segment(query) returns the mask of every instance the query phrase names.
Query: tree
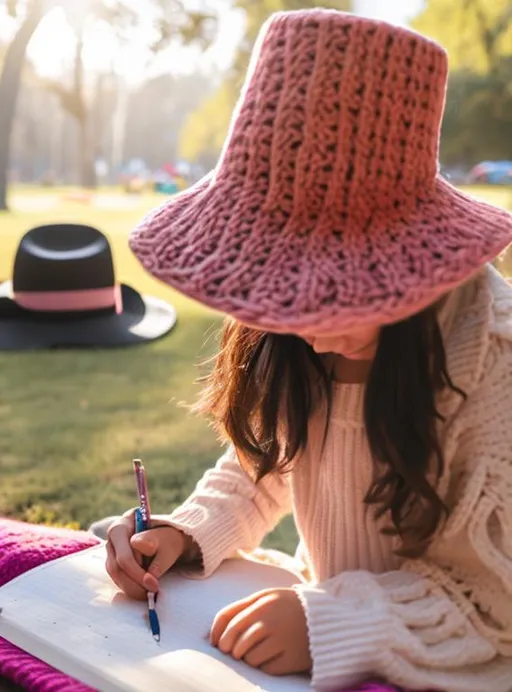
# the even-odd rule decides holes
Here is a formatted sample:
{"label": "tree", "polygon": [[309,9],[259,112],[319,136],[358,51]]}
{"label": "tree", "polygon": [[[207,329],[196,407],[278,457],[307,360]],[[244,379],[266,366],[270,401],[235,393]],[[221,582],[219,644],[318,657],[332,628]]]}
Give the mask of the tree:
{"label": "tree", "polygon": [[424,11],[414,20],[413,25],[417,30],[439,41],[449,51],[452,69],[465,69],[484,74],[495,74],[499,73],[503,59],[512,56],[512,0],[438,0],[429,0]]}
{"label": "tree", "polygon": [[[150,169],[156,169],[166,162],[175,162],[178,157],[180,134],[184,122],[197,108],[203,100],[205,95],[212,88],[209,77],[198,72],[182,75],[162,74],[146,82],[130,94],[129,98],[124,147],[125,159],[140,158],[144,159]],[[147,103],[158,103],[158,108],[148,109]]]}
{"label": "tree", "polygon": [[[54,2],[43,0],[34,0],[27,5],[25,15],[21,21],[18,31],[9,45],[5,55],[2,72],[0,78],[0,210],[7,210],[7,192],[10,144],[15,113],[27,47],[34,33],[43,17],[53,6]],[[6,0],[4,8],[11,17],[16,17],[20,11],[20,2],[16,0]]]}
{"label": "tree", "polygon": [[67,88],[57,81],[47,82],[47,87],[58,95],[62,109],[75,119],[78,127],[78,144],[80,159],[80,177],[81,185],[85,188],[94,188],[96,184],[96,173],[95,169],[96,149],[91,129],[91,112],[85,88],[85,74],[83,58],[84,42],[84,34],[83,27],[78,28],[73,68],[73,76],[71,88]]}
{"label": "tree", "polygon": [[449,51],[451,71],[443,129],[441,153],[445,162],[472,164],[486,158],[506,158],[512,155],[512,0],[430,0],[423,12],[414,20],[413,25],[417,30],[439,41]]}
{"label": "tree", "polygon": [[[464,70],[451,73],[443,122],[441,141],[441,156],[444,166],[462,166],[468,168],[483,160],[512,160],[512,91],[504,95],[502,101],[502,107],[496,112],[492,97],[493,83],[487,76]],[[512,82],[512,61],[508,61],[509,80]],[[504,64],[503,71],[507,70]]]}
{"label": "tree", "polygon": [[182,144],[180,152],[184,158],[201,163],[207,167],[211,167],[217,158],[228,129],[230,118],[238,96],[248,64],[253,46],[262,25],[271,14],[280,11],[290,11],[316,6],[332,8],[344,11],[350,11],[352,4],[351,0],[317,0],[310,2],[303,0],[233,0],[233,9],[244,11],[245,19],[245,33],[236,53],[233,64],[216,92],[207,96],[200,108],[190,116],[183,128],[181,140]]}
{"label": "tree", "polygon": [[[166,73],[157,75],[126,92],[123,79],[115,72],[108,72],[89,82],[87,105],[92,138],[97,158],[107,163],[110,175],[102,180],[116,181],[123,162],[142,158],[150,170],[157,170],[163,163],[177,161],[180,130],[185,120],[200,104],[211,87],[211,80],[200,72],[182,75]],[[47,87],[46,83],[28,61],[24,70],[11,143],[11,172],[13,179],[24,180],[44,179],[50,183],[75,184],[80,182],[81,166],[77,122],[75,118],[62,109],[59,97]],[[121,122],[115,122],[118,108],[121,112]],[[0,64],[2,60],[2,48],[0,44]],[[148,109],[149,103],[158,105]]]}
{"label": "tree", "polygon": [[180,133],[180,155],[185,160],[200,164],[205,169],[213,168],[222,147],[233,106],[233,94],[229,83],[225,80],[219,87],[204,100],[196,111],[189,115]]}
{"label": "tree", "polygon": [[[120,33],[126,32],[136,27],[142,13],[147,11],[147,6],[137,11],[129,0],[4,0],[0,0],[0,5],[13,17],[21,16],[19,27],[7,51],[0,81],[0,154],[0,210],[7,209],[7,191],[11,135],[24,62],[28,45],[32,36],[45,14],[58,5],[75,16],[80,8],[81,26],[89,18],[99,21],[106,21]],[[186,0],[151,0],[151,10],[154,15],[155,35],[149,47],[154,51],[161,50],[177,39],[185,43],[196,41],[204,45],[211,41],[215,28],[215,16],[207,11],[185,9]],[[70,90],[59,88],[58,92],[64,107],[76,117],[80,130],[80,139],[83,156],[82,175],[85,184],[94,184],[93,167],[94,158],[88,125],[86,96],[84,89],[82,52],[84,37],[79,23],[75,61],[74,82]]]}

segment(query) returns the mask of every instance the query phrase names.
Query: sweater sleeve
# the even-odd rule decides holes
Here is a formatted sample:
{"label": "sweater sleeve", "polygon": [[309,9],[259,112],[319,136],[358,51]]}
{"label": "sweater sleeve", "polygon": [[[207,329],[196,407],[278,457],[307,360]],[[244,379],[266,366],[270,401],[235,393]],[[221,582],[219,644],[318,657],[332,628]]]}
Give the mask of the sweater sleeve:
{"label": "sweater sleeve", "polygon": [[230,447],[213,468],[207,471],[190,497],[169,516],[158,516],[159,520],[174,526],[193,538],[201,553],[203,570],[201,576],[207,577],[213,573],[224,560],[234,555],[238,550],[251,551],[258,547],[265,535],[271,531],[285,515],[291,512],[291,492],[288,477],[276,473],[270,474],[256,485],[241,466],[234,448]]}
{"label": "sweater sleeve", "polygon": [[422,559],[407,560],[398,571],[379,574],[361,571],[343,573],[323,583],[295,586],[306,612],[313,665],[313,686],[319,690],[339,689],[372,677],[382,677],[394,684],[414,689],[430,689],[448,692],[512,692],[512,343],[497,340],[488,355],[485,378],[464,404],[458,417],[456,438],[449,471],[453,486],[448,492],[450,516]]}

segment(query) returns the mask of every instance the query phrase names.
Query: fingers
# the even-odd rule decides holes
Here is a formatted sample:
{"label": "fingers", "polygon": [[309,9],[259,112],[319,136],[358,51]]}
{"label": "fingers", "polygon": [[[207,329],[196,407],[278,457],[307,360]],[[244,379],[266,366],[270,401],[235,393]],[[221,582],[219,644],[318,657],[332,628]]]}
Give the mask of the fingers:
{"label": "fingers", "polygon": [[[148,591],[156,593],[159,587],[158,579],[172,567],[184,551],[187,539],[183,533],[176,528],[167,525],[155,527],[135,535],[135,521],[134,510],[130,510],[121,518],[112,524],[108,533],[107,548],[107,572],[116,584],[129,596],[135,598],[144,598]],[[146,564],[141,564],[146,557]],[[147,569],[143,569],[148,564]]]}
{"label": "fingers", "polygon": [[283,675],[310,670],[312,664],[304,611],[296,593],[291,589],[270,589],[255,594],[249,598],[232,604],[218,613],[212,626],[211,635],[212,644],[225,654],[236,660],[240,660],[271,675]]}
{"label": "fingers", "polygon": [[135,513],[138,508],[136,507],[126,511],[122,516],[123,523],[126,523],[129,528],[131,528],[131,533],[135,532]]}
{"label": "fingers", "polygon": [[281,658],[284,653],[282,645],[278,645],[276,638],[269,635],[263,623],[259,620],[248,624],[254,617],[259,604],[257,603],[243,611],[233,618],[220,638],[218,647],[223,653],[228,654],[235,660],[242,660],[252,667],[259,668],[273,675],[282,674]]}
{"label": "fingers", "polygon": [[244,657],[244,662],[254,668],[259,668],[274,675],[267,668],[282,655],[283,651],[276,649],[275,638],[268,638],[255,645]]}
{"label": "fingers", "polygon": [[131,547],[147,558],[152,558],[143,581],[148,590],[155,591],[158,589],[158,579],[170,569],[177,561],[183,552],[185,544],[185,538],[183,534],[172,526],[156,528],[134,535],[130,539]]}
{"label": "fingers", "polygon": [[131,536],[130,541],[131,547],[137,550],[142,555],[146,557],[153,557],[157,552],[159,545],[158,541],[151,529]]}
{"label": "fingers", "polygon": [[249,629],[259,618],[256,612],[260,606],[260,602],[256,601],[255,603],[241,611],[228,622],[218,641],[218,648],[225,654],[231,653],[239,637]]}
{"label": "fingers", "polygon": [[132,509],[113,524],[108,531],[106,568],[107,572],[116,585],[131,598],[141,600],[146,597],[147,591],[143,582],[146,572],[141,566],[141,557],[133,551],[130,542],[130,538],[134,530],[134,514]]}
{"label": "fingers", "polygon": [[289,666],[287,664],[285,656],[283,652],[276,657],[260,666],[259,667],[262,671],[269,675],[275,676],[279,676],[286,675],[290,674]]}
{"label": "fingers", "polygon": [[[243,659],[253,651],[256,646],[263,642],[266,635],[265,628],[261,622],[256,622],[244,632],[241,635],[235,643],[232,650],[231,654],[234,659],[239,660]],[[247,658],[245,662],[249,662]]]}
{"label": "fingers", "polygon": [[256,602],[265,595],[265,591],[258,592],[244,599],[237,601],[222,609],[216,616],[212,625],[210,635],[210,639],[213,646],[217,647],[221,636],[232,619],[239,613]]}
{"label": "fingers", "polygon": [[118,568],[123,572],[134,582],[142,587],[145,572],[136,559],[130,543],[130,529],[123,523],[111,526],[108,536],[108,544],[110,544],[114,552]]}
{"label": "fingers", "polygon": [[152,539],[151,531],[147,531],[132,536],[130,540],[131,549],[145,558],[153,558],[149,564],[144,562],[144,566],[147,567],[142,578],[142,584],[146,590],[155,593],[159,590],[158,578],[163,574],[160,557],[157,561],[158,543],[153,537]]}
{"label": "fingers", "polygon": [[107,551],[106,570],[113,582],[130,598],[137,600],[145,600],[147,594],[146,590],[133,581],[118,568],[114,550],[111,544],[107,543],[106,549]]}

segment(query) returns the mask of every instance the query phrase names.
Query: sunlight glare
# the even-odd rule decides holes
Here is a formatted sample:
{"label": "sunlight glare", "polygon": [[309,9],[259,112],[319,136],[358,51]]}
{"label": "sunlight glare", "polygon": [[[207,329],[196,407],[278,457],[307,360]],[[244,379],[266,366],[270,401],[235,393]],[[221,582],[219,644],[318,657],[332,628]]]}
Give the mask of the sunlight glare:
{"label": "sunlight glare", "polygon": [[[40,75],[47,78],[59,78],[72,64],[76,47],[76,34],[69,20],[74,24],[81,20],[76,15],[68,19],[62,8],[56,8],[45,17],[38,28],[29,46],[28,55]],[[125,75],[129,74],[132,82],[142,78],[147,56],[141,54],[140,42],[136,40],[123,48],[113,36],[112,31],[105,25],[96,22],[93,28],[86,29],[86,37],[84,52],[84,65],[87,72],[98,73],[114,72]]]}
{"label": "sunlight glare", "polygon": [[[156,57],[151,55],[147,48],[153,34],[150,11],[141,13],[144,20],[124,44],[120,46],[111,29],[96,22],[86,33],[84,60],[86,71],[94,73],[114,72],[123,77],[128,83],[135,84],[153,75],[168,72],[189,73],[197,69],[220,71],[227,69],[232,60],[238,42],[243,35],[244,25],[243,14],[231,11],[220,12],[219,38],[212,47],[202,54],[198,48],[174,46]],[[61,7],[54,9],[43,19],[30,44],[28,54],[38,73],[43,77],[55,79],[68,72],[72,65],[76,44],[75,33],[70,22],[74,24],[81,19],[75,11],[69,18]],[[353,0],[356,13],[380,18],[401,24],[422,9],[424,0],[409,0],[405,10],[403,0]],[[81,5],[90,0],[81,0]]]}
{"label": "sunlight glare", "polygon": [[76,46],[76,40],[72,29],[67,21],[62,8],[55,8],[42,20],[31,41],[28,50],[28,56],[40,75],[47,78],[56,78],[61,74],[63,66],[71,60]]}

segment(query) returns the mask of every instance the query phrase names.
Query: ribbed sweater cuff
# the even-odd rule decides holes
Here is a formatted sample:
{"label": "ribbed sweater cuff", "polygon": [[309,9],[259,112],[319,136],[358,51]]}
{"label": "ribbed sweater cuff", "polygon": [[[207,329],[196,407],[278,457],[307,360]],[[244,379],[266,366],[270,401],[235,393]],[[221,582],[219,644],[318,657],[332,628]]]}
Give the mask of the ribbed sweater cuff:
{"label": "ribbed sweater cuff", "polygon": [[386,650],[389,650],[390,629],[393,625],[393,620],[386,600],[379,593],[366,594],[362,588],[358,597],[352,593],[333,596],[318,586],[298,585],[294,587],[300,598],[306,614],[311,655],[313,663],[312,680],[314,689],[322,690],[339,689],[346,686],[357,684],[382,673],[382,665]]}
{"label": "ribbed sweater cuff", "polygon": [[223,561],[233,556],[237,550],[245,548],[247,541],[246,536],[258,531],[257,517],[249,516],[245,517],[245,524],[241,525],[234,517],[230,517],[227,512],[221,513],[212,508],[192,503],[185,503],[165,518],[165,522],[177,528],[193,539],[201,551],[202,570],[195,564],[189,568],[185,565],[180,566],[180,573],[187,576],[208,577],[218,568]]}

